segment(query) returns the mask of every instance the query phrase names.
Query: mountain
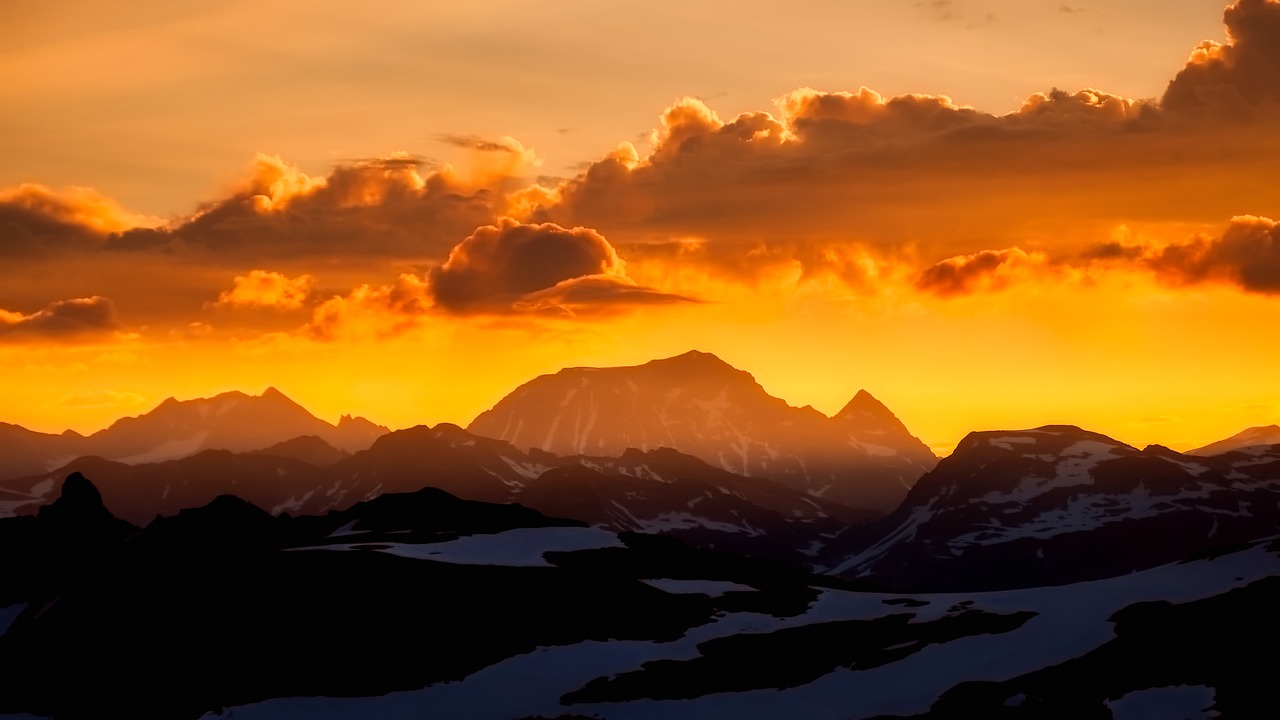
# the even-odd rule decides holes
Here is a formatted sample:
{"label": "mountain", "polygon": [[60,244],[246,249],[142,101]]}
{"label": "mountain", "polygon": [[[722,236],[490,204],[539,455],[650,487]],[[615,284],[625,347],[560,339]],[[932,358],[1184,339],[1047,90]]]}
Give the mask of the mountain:
{"label": "mountain", "polygon": [[274,388],[268,388],[260,397],[234,391],[207,398],[184,401],[169,398],[145,415],[120,419],[107,428],[86,437],[69,432],[58,435],[39,434],[13,425],[0,425],[0,479],[23,477],[60,468],[76,457],[94,455],[128,464],[153,463],[189,456],[205,450],[255,451],[302,436],[316,436],[327,444],[348,453],[367,448],[388,429],[361,418],[343,416],[336,426],[316,417]]}
{"label": "mountain", "polygon": [[349,457],[351,453],[336,448],[314,435],[306,435],[293,438],[259,450],[252,451],[252,454],[293,459],[319,467],[329,466]]}
{"label": "mountain", "polygon": [[17,425],[0,422],[0,478],[20,477],[52,470],[80,454],[79,450],[83,445],[86,438],[70,430],[60,434],[49,434],[32,431]]}
{"label": "mountain", "polygon": [[904,427],[890,411],[863,390],[833,419],[810,407],[796,408],[767,393],[749,373],[736,369],[711,354],[695,351],[630,367],[567,369],[526,382],[467,426],[471,433],[504,440],[520,448],[536,448],[560,455],[618,456],[628,449],[672,448],[739,475],[769,478],[816,496],[844,504],[887,512],[896,507],[914,481],[937,462],[931,451]]}
{"label": "mountain", "polygon": [[732,550],[809,565],[814,550],[852,523],[869,520],[875,515],[813,497],[766,479],[739,476],[673,450],[628,451],[620,457],[562,457],[541,451],[525,453],[503,441],[473,435],[453,424],[393,431],[377,439],[369,449],[333,460],[338,451],[316,438],[298,438],[264,450],[238,454],[223,450],[208,450],[176,460],[131,465],[98,457],[81,457],[54,472],[0,482],[0,516],[29,513],[46,501],[65,475],[76,472],[94,479],[110,512],[138,525],[209,503],[220,495],[234,494],[272,514],[319,515],[392,493],[407,493],[434,486],[466,499],[502,503],[519,502],[549,514],[573,518],[608,530],[662,533],[679,537],[697,547]]}
{"label": "mountain", "polygon": [[1280,425],[1269,425],[1249,428],[1237,434],[1230,437],[1187,452],[1188,455],[1201,456],[1210,456],[1255,447],[1273,445],[1280,445]]}
{"label": "mountain", "polygon": [[1156,445],[1139,450],[1102,435],[1070,426],[1047,426],[1031,430],[971,433],[938,466],[919,481],[898,510],[876,523],[850,529],[827,545],[820,560],[832,573],[904,590],[960,590],[1040,586],[1109,577],[1150,567],[1218,546],[1274,534],[1280,526],[1280,446],[1208,457],[1186,456]]}
{"label": "mountain", "polygon": [[[490,719],[776,717],[839,720],[897,717],[954,718],[1268,717],[1275,701],[1271,666],[1240,647],[1270,648],[1280,641],[1280,541],[1258,541],[1107,580],[1010,591],[894,594],[871,592],[777,563],[690,549],[675,540],[585,527],[517,506],[467,502],[438,490],[388,495],[319,517],[275,517],[231,495],[152,523],[126,538],[100,542],[93,562],[62,567],[76,556],[56,558],[43,588],[19,588],[0,600],[0,712],[72,719],[103,717],[264,720],[276,718],[460,717]],[[83,509],[94,504],[78,480],[63,494]],[[0,534],[43,517],[0,519]],[[39,544],[3,545],[14,555],[44,552]]]}

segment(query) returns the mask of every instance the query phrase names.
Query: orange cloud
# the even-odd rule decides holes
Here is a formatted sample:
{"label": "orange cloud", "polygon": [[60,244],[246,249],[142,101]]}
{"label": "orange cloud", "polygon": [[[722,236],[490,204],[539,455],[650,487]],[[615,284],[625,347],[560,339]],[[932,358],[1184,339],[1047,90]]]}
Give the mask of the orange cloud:
{"label": "orange cloud", "polygon": [[105,333],[119,328],[115,307],[109,299],[101,296],[88,297],[56,301],[36,312],[29,314],[0,310],[0,337],[33,337],[64,338]]}
{"label": "orange cloud", "polygon": [[335,340],[344,338],[387,337],[402,333],[416,327],[432,307],[431,297],[426,284],[416,275],[406,273],[400,275],[392,285],[376,287],[362,285],[346,296],[335,296],[315,308],[311,321],[303,329],[304,334],[319,340]]}
{"label": "orange cloud", "polygon": [[306,302],[316,278],[306,273],[295,278],[290,278],[280,273],[253,269],[247,276],[235,276],[233,289],[221,293],[214,305],[226,307],[264,307],[282,310],[291,310],[299,308]]}

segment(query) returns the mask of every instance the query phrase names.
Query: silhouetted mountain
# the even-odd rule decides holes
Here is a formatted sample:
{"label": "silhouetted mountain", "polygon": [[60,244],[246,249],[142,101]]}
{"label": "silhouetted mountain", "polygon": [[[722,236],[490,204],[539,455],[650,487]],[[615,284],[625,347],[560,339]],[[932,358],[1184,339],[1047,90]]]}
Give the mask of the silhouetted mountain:
{"label": "silhouetted mountain", "polygon": [[1187,455],[1202,456],[1210,456],[1250,448],[1274,445],[1280,445],[1280,425],[1269,425],[1249,428],[1228,438],[1214,442],[1202,447],[1187,451]]}
{"label": "silhouetted mountain", "polygon": [[261,449],[302,436],[317,436],[330,445],[349,453],[367,448],[388,429],[361,418],[342,417],[336,426],[319,419],[274,388],[268,388],[260,397],[233,391],[208,398],[183,401],[169,398],[147,414],[120,419],[107,428],[86,437],[70,433],[55,435],[37,434],[12,425],[0,425],[0,479],[23,477],[60,468],[77,457],[93,455],[129,464],[152,463],[186,457],[211,448],[243,453]]}
{"label": "silhouetted mountain", "polygon": [[[778,563],[690,549],[674,539],[600,530],[550,518],[524,507],[464,501],[429,488],[409,495],[388,494],[321,517],[275,517],[232,496],[156,521],[86,564],[54,567],[55,584],[13,606],[0,600],[0,711],[78,720],[101,717],[264,720],[285,717],[635,718],[750,717],[844,718],[899,717],[1130,717],[1134,708],[1165,707],[1158,717],[1188,717],[1209,709],[1226,717],[1265,717],[1273,690],[1268,664],[1238,650],[1241,642],[1266,649],[1280,640],[1272,609],[1280,599],[1280,542],[1252,543],[1121,577],[1072,585],[997,592],[896,595],[870,593]],[[96,514],[90,488],[76,480],[64,494],[77,519]],[[0,521],[0,530],[50,519],[40,515]],[[15,556],[43,551],[38,545],[5,545]],[[1074,434],[1076,443],[1104,441]]]}
{"label": "silhouetted mountain", "polygon": [[254,454],[294,459],[302,462],[319,467],[329,466],[349,457],[351,453],[340,450],[327,443],[317,436],[310,435],[298,437],[252,452]]}
{"label": "silhouetted mountain", "polygon": [[883,520],[847,531],[824,550],[823,560],[835,573],[900,589],[956,590],[1038,586],[1113,576],[1154,566],[1209,548],[1275,534],[1280,527],[1280,447],[1206,458],[1186,456],[1156,445],[1141,451],[1105,436],[1070,426],[1048,426],[1026,431],[972,433],[913,488],[900,508]]}
{"label": "silhouetted mountain", "polygon": [[0,584],[0,607],[16,603],[48,598],[72,576],[78,575],[93,567],[114,548],[136,532],[137,528],[112,516],[105,507],[97,488],[81,474],[74,473],[65,478],[55,501],[38,508],[34,516],[0,519],[0,566],[4,580]]}
{"label": "silhouetted mountain", "polygon": [[[668,642],[743,602],[755,612],[801,613],[822,580],[786,567],[696,552],[678,544],[662,545],[546,517],[524,507],[463,501],[429,488],[409,495],[388,494],[323,517],[277,518],[237,498],[223,495],[208,505],[155,520],[92,567],[63,575],[54,602],[32,602],[0,637],[0,674],[6,678],[0,712],[29,712],[73,719],[91,717],[184,718],[236,704],[289,695],[377,695],[463,678],[487,666],[548,647],[612,642]],[[752,598],[720,600],[658,589],[632,571],[657,565],[684,568],[711,566],[732,578],[711,581],[743,589]],[[146,648],[119,663],[121,647]],[[387,652],[397,646],[420,648],[412,653]]]}
{"label": "silhouetted mountain", "polygon": [[670,447],[737,474],[770,478],[818,497],[853,506],[889,511],[897,506],[913,482],[937,461],[931,452],[882,405],[863,390],[833,419],[810,407],[796,408],[766,393],[750,374],[736,369],[713,355],[697,351],[632,367],[566,369],[525,383],[479,417],[467,429],[476,434],[501,439],[521,448],[537,448],[560,455],[618,456],[630,447],[645,450]]}

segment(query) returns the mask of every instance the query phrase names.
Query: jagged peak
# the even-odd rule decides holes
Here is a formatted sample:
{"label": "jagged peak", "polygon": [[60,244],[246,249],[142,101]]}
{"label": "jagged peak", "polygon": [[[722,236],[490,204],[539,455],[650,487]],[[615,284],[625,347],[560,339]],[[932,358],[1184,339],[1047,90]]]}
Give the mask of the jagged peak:
{"label": "jagged peak", "polygon": [[881,402],[865,389],[859,389],[854,396],[834,417],[838,419],[869,415],[876,417],[893,417],[896,421],[896,416]]}

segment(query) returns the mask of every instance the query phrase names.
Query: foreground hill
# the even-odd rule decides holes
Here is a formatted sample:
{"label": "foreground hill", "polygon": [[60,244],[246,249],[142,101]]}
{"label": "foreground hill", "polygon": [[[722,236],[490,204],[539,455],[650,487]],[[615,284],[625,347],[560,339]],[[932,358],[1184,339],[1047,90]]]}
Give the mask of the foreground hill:
{"label": "foreground hill", "polygon": [[831,572],[903,589],[930,590],[1036,586],[1115,576],[1167,562],[1213,547],[1280,532],[1280,446],[1268,446],[1211,457],[1186,456],[1156,445],[1141,451],[1105,436],[1070,426],[1048,426],[1026,431],[970,433],[950,456],[917,483],[899,509],[876,523],[847,531],[824,549],[824,559]]}
{"label": "foreground hill", "polygon": [[684,719],[715,717],[839,720],[879,717],[1137,717],[1163,706],[1161,717],[1264,717],[1273,705],[1273,683],[1265,663],[1239,650],[1243,643],[1266,649],[1280,640],[1272,610],[1280,599],[1280,543],[1266,540],[1122,577],[1059,587],[941,595],[869,593],[772,563],[689,549],[672,540],[592,529],[520,508],[466,502],[436,490],[380,498],[320,517],[276,518],[232,496],[134,529],[111,522],[81,479],[68,482],[57,512],[0,521],[11,555],[47,552],[42,544],[18,540],[57,537],[71,517],[85,520],[76,544],[93,543],[94,563],[48,554],[38,577],[4,585],[0,608],[0,712],[62,718],[362,718],[459,717],[493,720],[517,718]]}
{"label": "foreground hill", "polygon": [[15,425],[0,424],[0,479],[21,477],[52,471],[81,456],[96,456],[128,464],[151,463],[181,458],[212,449],[240,452],[255,451],[303,436],[315,436],[333,448],[349,453],[365,449],[388,429],[359,417],[343,416],[336,425],[321,420],[274,388],[268,388],[260,397],[238,392],[227,392],[214,397],[180,401],[170,397],[148,413],[119,420],[107,428],[86,437],[70,431],[56,435],[33,432]]}
{"label": "foreground hill", "polygon": [[668,446],[740,475],[770,478],[810,494],[847,505],[888,512],[896,507],[916,479],[935,464],[936,458],[887,408],[865,391],[860,392],[834,417],[827,417],[811,407],[797,408],[767,393],[750,374],[736,369],[713,355],[696,351],[631,367],[567,369],[526,382],[467,426],[471,433],[504,440],[520,448],[535,448],[561,455],[617,456],[629,448],[649,450]]}

